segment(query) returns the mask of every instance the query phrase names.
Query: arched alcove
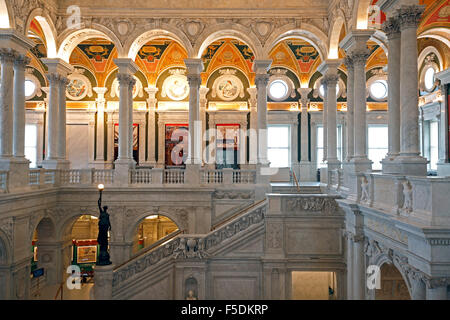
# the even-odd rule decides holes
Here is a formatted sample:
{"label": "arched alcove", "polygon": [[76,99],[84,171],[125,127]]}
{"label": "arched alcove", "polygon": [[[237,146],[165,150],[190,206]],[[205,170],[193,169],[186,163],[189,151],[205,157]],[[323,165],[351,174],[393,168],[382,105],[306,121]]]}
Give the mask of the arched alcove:
{"label": "arched alcove", "polygon": [[402,275],[399,271],[394,264],[384,263],[380,269],[381,285],[380,289],[375,289],[375,300],[409,300],[411,299],[408,287]]}

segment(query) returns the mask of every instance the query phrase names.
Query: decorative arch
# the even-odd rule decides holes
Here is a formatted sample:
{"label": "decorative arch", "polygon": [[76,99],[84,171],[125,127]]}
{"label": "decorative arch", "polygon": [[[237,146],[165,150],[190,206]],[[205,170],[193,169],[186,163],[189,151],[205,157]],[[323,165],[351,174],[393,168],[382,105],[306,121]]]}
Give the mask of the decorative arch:
{"label": "decorative arch", "polygon": [[311,25],[304,25],[302,29],[295,29],[295,26],[291,25],[287,25],[279,29],[277,33],[273,33],[268,39],[264,48],[264,57],[268,57],[272,49],[280,42],[289,39],[301,39],[310,43],[319,53],[320,57],[322,61],[326,60],[327,55],[328,51],[328,37],[319,29]]}
{"label": "decorative arch", "polygon": [[447,28],[433,28],[425,31],[421,33],[418,37],[419,39],[428,37],[431,38],[438,40],[445,44],[449,49],[450,47],[450,30]]}
{"label": "decorative arch", "polygon": [[10,28],[15,25],[14,24],[13,18],[12,14],[9,13],[12,12],[9,3],[6,2],[6,0],[0,0],[0,28]]}
{"label": "decorative arch", "polygon": [[342,30],[343,27],[346,33],[346,27],[345,20],[343,16],[344,15],[339,15],[334,22],[330,32],[330,42],[329,46],[328,59],[338,59],[339,57],[339,47],[340,37]]}
{"label": "decorative arch", "polygon": [[47,216],[45,216],[41,218],[37,224],[35,229],[33,229],[33,234],[35,230],[36,230],[38,234],[38,241],[44,240],[46,241],[51,240],[55,240],[56,238],[56,225],[51,217]]}
{"label": "decorative arch", "polygon": [[11,255],[11,250],[10,243],[9,243],[7,235],[0,229],[0,266],[3,265],[7,265],[9,262]]}
{"label": "decorative arch", "polygon": [[420,67],[426,56],[430,54],[430,53],[434,53],[437,57],[439,61],[439,71],[442,71],[443,69],[444,61],[442,56],[438,50],[433,46],[428,46],[421,51],[418,57],[418,65],[420,69]]}
{"label": "decorative arch", "polygon": [[133,217],[133,221],[129,224],[129,226],[127,230],[125,230],[124,241],[129,243],[133,242],[134,236],[137,229],[140,223],[147,217],[151,215],[159,215],[164,216],[168,218],[173,221],[173,223],[177,226],[179,230],[183,230],[184,229],[178,215],[165,211],[157,210],[156,212],[152,210],[146,211],[148,210],[145,210]]}
{"label": "decorative arch", "polygon": [[124,57],[123,51],[124,51],[120,41],[113,32],[103,26],[94,24],[92,25],[97,29],[89,28],[77,29],[75,30],[69,29],[62,33],[59,39],[60,41],[57,57],[62,59],[67,62],[69,62],[71,54],[76,47],[82,42],[89,39],[94,38],[101,38],[105,39],[114,43],[116,49],[119,57]]}
{"label": "decorative arch", "polygon": [[[81,208],[77,209],[77,208],[64,209],[64,213],[68,214],[66,219],[59,223],[58,226],[57,231],[55,236],[57,240],[67,240],[67,236],[71,236],[71,229],[76,221],[83,215],[90,215],[94,216],[99,217],[98,207],[90,207],[88,208]],[[112,236],[115,233],[111,233]]]}
{"label": "decorative arch", "polygon": [[360,29],[368,29],[368,9],[371,3],[371,0],[355,0],[353,10],[353,15],[352,23],[351,25],[353,30]]}
{"label": "decorative arch", "polygon": [[[187,52],[189,57],[191,57],[194,55],[191,43],[190,42],[186,35],[179,30],[165,24],[164,27],[160,29],[153,29],[142,33],[139,31],[128,38],[131,38],[125,43],[124,48],[127,57],[134,61],[139,51],[144,45],[150,41],[160,38],[165,38],[170,39],[179,43]],[[145,30],[145,26],[142,28]]]}
{"label": "decorative arch", "polygon": [[247,44],[253,53],[256,59],[260,59],[263,57],[265,57],[263,48],[258,38],[251,32],[246,28],[242,26],[229,23],[224,24],[219,24],[212,28],[209,28],[202,33],[199,37],[194,48],[194,53],[196,58],[200,58],[207,47],[212,43],[218,40],[225,38],[230,38],[234,39],[239,40]]}
{"label": "decorative arch", "polygon": [[370,259],[370,264],[378,266],[381,270],[381,267],[385,264],[395,265],[396,269],[401,273],[402,278],[406,284],[410,297],[412,297],[412,286],[409,278],[407,274],[405,274],[404,269],[401,265],[399,261],[400,257],[394,255],[393,257],[387,253],[383,252],[375,256]]}
{"label": "decorative arch", "polygon": [[47,50],[47,58],[57,58],[57,51],[56,36],[57,32],[55,27],[50,16],[41,8],[36,8],[29,15],[27,20],[25,34],[27,34],[32,21],[36,19],[40,25],[44,33],[45,38],[45,42]]}

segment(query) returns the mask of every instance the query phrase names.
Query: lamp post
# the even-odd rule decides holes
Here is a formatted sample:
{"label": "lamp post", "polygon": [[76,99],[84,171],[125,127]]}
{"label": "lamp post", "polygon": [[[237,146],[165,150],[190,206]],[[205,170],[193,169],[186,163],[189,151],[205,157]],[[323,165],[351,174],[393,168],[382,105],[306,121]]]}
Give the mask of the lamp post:
{"label": "lamp post", "polygon": [[98,185],[99,194],[98,205],[100,213],[98,225],[99,229],[97,241],[100,247],[99,259],[98,260],[97,265],[111,265],[110,256],[108,250],[108,233],[111,229],[111,223],[110,225],[109,215],[107,212],[108,207],[106,206],[102,207],[101,203],[102,201],[102,193],[105,187],[102,183]]}

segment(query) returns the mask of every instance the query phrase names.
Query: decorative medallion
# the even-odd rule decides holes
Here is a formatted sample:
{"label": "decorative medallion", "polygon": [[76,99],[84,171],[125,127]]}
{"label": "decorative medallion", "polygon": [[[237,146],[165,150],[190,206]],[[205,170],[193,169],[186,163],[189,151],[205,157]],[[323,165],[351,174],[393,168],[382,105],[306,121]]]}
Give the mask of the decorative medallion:
{"label": "decorative medallion", "polygon": [[234,101],[237,97],[244,98],[245,96],[244,87],[242,82],[236,75],[235,77],[236,70],[228,69],[218,71],[223,75],[218,77],[215,81],[213,85],[212,97],[215,98],[217,95],[221,100],[228,101]]}
{"label": "decorative medallion", "polygon": [[161,92],[162,97],[169,97],[171,100],[178,101],[184,100],[189,94],[189,84],[187,78],[184,74],[185,71],[182,69],[175,69],[168,71],[172,74],[164,80],[162,88],[162,94]]}
{"label": "decorative medallion", "polygon": [[68,76],[69,82],[66,91],[66,95],[69,99],[77,101],[84,99],[86,96],[93,97],[92,86],[88,78],[82,74],[86,71],[83,69],[75,69],[74,73]]}

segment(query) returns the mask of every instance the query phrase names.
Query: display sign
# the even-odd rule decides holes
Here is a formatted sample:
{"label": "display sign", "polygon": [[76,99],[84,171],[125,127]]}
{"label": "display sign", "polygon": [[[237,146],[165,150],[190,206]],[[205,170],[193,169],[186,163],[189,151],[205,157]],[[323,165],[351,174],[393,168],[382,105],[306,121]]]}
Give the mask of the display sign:
{"label": "display sign", "polygon": [[86,263],[96,263],[97,257],[97,246],[93,245],[91,246],[78,246],[77,249],[77,263],[81,264]]}
{"label": "display sign", "polygon": [[33,278],[38,278],[44,275],[44,268],[40,268],[38,269],[37,269],[32,272]]}

